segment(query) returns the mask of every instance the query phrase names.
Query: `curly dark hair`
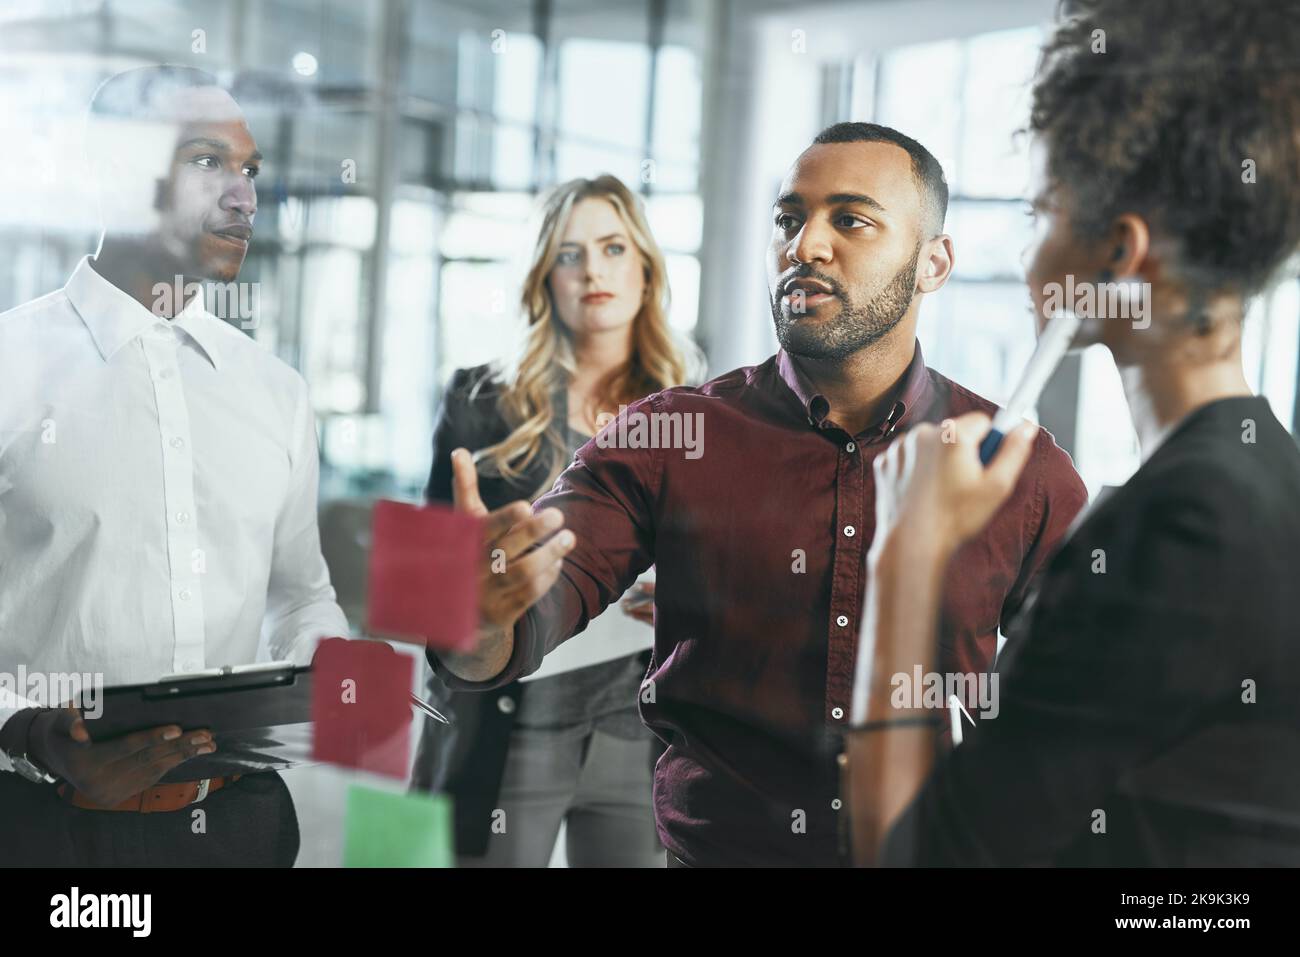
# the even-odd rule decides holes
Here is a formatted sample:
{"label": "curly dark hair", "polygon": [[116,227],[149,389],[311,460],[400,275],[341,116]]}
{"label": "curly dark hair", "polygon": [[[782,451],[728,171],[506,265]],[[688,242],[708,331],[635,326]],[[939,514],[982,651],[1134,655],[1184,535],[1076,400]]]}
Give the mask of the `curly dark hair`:
{"label": "curly dark hair", "polygon": [[1300,0],[1068,0],[1061,5],[1062,23],[1044,48],[1033,90],[1030,130],[1046,142],[1048,179],[1061,190],[1078,236],[1096,239],[1124,211],[1143,215],[1155,234],[1177,243],[1179,275],[1195,289],[1236,291],[1246,297],[1260,290],[1300,244]]}

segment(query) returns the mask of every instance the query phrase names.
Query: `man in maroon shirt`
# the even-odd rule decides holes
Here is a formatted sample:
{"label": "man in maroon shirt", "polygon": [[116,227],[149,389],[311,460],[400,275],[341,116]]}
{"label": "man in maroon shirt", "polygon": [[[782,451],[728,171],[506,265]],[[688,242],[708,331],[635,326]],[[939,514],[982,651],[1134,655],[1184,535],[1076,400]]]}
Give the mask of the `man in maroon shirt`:
{"label": "man in maroon shirt", "polygon": [[[952,241],[942,230],[948,195],[941,168],[924,146],[884,126],[848,122],[824,130],[790,169],[775,205],[767,273],[780,352],[759,365],[735,370],[696,388],[673,388],[636,402],[587,444],[532,513],[521,502],[488,516],[488,540],[509,559],[504,575],[482,570],[483,636],[474,654],[430,659],[454,689],[487,690],[537,669],[544,654],[580,631],[653,563],[657,573],[654,653],[641,698],[642,717],[667,745],[654,777],[658,829],[672,862],[690,865],[828,865],[842,863],[835,757],[847,719],[868,552],[876,522],[872,462],[900,430],[995,406],[925,366],[914,334],[921,298],[941,288],[952,269]],[[1042,430],[1015,493],[988,528],[956,557],[944,591],[941,668],[955,676],[985,673],[994,658],[998,629],[1018,609],[1031,583],[1087,498],[1068,456]],[[460,507],[483,513],[469,456],[459,449],[453,456]]]}

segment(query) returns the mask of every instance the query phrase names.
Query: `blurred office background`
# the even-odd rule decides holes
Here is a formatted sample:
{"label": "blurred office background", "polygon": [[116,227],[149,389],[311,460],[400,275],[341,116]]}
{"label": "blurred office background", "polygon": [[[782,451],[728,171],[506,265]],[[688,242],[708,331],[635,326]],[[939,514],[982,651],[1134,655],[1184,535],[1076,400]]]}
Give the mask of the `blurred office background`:
{"label": "blurred office background", "polygon": [[[320,420],[325,546],[347,611],[360,615],[366,502],[378,495],[418,496],[429,470],[429,438],[442,387],[454,369],[510,355],[522,329],[516,306],[523,258],[535,237],[534,201],[539,191],[571,177],[613,172],[644,195],[652,227],[668,255],[675,329],[700,343],[713,374],[763,359],[775,349],[763,270],[772,202],[787,165],[824,125],[847,118],[896,125],[928,146],[945,166],[952,195],[948,224],[957,251],[954,276],[922,309],[920,339],[929,365],[995,401],[1004,401],[1034,343],[1019,256],[1030,236],[1025,199],[1027,82],[1056,0],[872,0],[819,4],[782,0],[0,0],[0,311],[61,286],[78,259],[96,247],[95,209],[81,139],[86,103],[98,83],[119,69],[167,61],[206,68],[232,87],[265,154],[255,235],[241,279],[260,283],[259,313],[250,334],[306,375]],[[1138,461],[1114,365],[1097,349],[1066,363],[1037,412],[1073,457],[1091,491],[1126,480]],[[1247,375],[1295,431],[1300,285],[1288,275],[1256,303],[1248,323]]]}

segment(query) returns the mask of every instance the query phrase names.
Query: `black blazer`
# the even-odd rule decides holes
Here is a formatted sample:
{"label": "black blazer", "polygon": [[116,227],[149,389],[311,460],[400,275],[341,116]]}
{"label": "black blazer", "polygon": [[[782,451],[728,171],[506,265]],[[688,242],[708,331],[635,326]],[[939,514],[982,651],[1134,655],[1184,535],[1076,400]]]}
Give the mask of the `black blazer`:
{"label": "black blazer", "polygon": [[[451,693],[436,675],[430,678],[429,697],[454,723],[449,727],[426,718],[413,773],[412,786],[421,790],[444,791],[453,796],[456,849],[459,854],[482,856],[487,852],[492,810],[496,804],[515,718],[527,685],[517,681],[485,693]],[[511,429],[498,408],[502,389],[488,365],[456,371],[446,391],[434,430],[432,467],[425,497],[429,502],[452,502],[451,452],[461,446],[473,452],[506,438]],[[538,457],[517,481],[487,476],[479,476],[480,497],[490,511],[517,499],[531,500],[550,471],[550,464]],[[566,413],[564,392],[560,391],[560,410]],[[557,421],[563,424],[566,416],[557,414]]]}
{"label": "black blazer", "polygon": [[886,839],[883,861],[895,865],[1300,866],[1300,612],[1300,451],[1262,397],[1234,397],[1211,402],[1188,416],[1123,487],[1097,504],[1052,560],[1040,583],[1036,604],[1011,632],[998,664],[1001,706],[995,720],[980,720],[963,745],[946,755]]}
{"label": "black blazer", "polygon": [[[508,436],[511,429],[498,408],[503,388],[493,374],[491,366],[482,365],[474,368],[457,370],[453,375],[444,397],[434,430],[432,467],[426,490],[427,501],[451,503],[452,499],[452,470],[450,453],[459,446],[473,451],[495,444]],[[537,457],[518,481],[479,475],[479,491],[485,504],[490,511],[517,499],[531,500],[548,473],[550,464]],[[563,390],[558,390],[559,410],[565,412],[567,407]],[[563,423],[564,417],[557,414],[557,422]]]}

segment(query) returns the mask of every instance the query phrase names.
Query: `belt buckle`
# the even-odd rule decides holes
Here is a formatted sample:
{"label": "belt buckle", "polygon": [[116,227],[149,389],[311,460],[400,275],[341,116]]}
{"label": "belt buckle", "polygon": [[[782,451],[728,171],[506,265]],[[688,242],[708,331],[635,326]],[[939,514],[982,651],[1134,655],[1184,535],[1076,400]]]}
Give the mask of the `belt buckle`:
{"label": "belt buckle", "polygon": [[211,779],[205,778],[198,782],[198,792],[196,796],[190,803],[193,804],[202,802],[209,793],[210,783]]}

